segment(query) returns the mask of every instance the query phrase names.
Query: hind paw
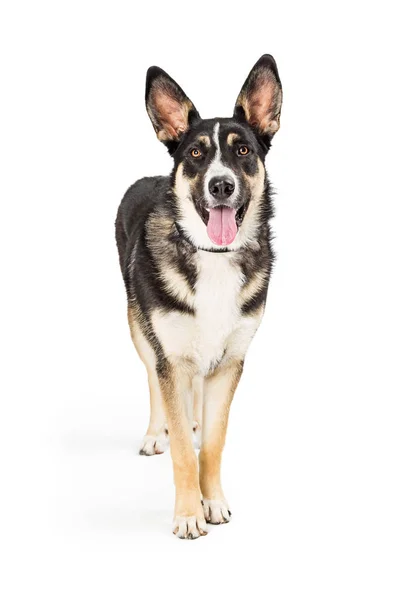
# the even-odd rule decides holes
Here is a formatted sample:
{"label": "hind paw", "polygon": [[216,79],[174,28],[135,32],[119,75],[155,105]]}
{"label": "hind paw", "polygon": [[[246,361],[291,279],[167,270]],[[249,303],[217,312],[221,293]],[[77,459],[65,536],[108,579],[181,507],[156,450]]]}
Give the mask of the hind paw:
{"label": "hind paw", "polygon": [[160,454],[164,453],[168,447],[169,443],[167,430],[164,430],[163,432],[157,435],[146,435],[143,439],[139,452],[139,454],[149,456]]}
{"label": "hind paw", "polygon": [[202,502],[205,519],[208,523],[215,524],[221,524],[228,523],[231,519],[231,511],[230,511],[226,501],[224,499],[220,500],[210,500],[206,498],[203,498]]}

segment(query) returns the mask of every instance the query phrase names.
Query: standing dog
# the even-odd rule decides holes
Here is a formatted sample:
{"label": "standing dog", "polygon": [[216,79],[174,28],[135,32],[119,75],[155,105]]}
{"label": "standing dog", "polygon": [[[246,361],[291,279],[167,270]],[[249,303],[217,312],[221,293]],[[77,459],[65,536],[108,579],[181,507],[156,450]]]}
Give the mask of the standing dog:
{"label": "standing dog", "polygon": [[[174,80],[159,67],[150,67],[146,84],[146,108],[159,140],[165,144],[175,161],[171,176],[143,178],[128,190],[119,207],[116,223],[116,236],[121,267],[128,298],[128,318],[133,342],[147,369],[150,392],[151,413],[149,426],[141,448],[141,455],[162,454],[170,440],[176,490],[175,513],[173,531],[178,537],[194,539],[207,533],[206,521],[215,524],[229,522],[231,514],[221,486],[220,467],[231,401],[241,376],[246,352],[262,318],[273,261],[269,221],[272,216],[271,192],[264,163],[272,138],[279,128],[282,97],[282,89],[275,61],[270,55],[263,55],[254,66],[244,84],[236,101],[233,117],[202,120],[194,105]],[[192,438],[193,430],[200,438],[199,471]]]}

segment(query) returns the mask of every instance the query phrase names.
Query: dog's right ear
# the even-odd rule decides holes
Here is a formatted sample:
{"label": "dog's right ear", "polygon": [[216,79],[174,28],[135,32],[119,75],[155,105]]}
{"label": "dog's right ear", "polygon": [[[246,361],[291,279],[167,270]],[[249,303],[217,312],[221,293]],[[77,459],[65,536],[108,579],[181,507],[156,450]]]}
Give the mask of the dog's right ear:
{"label": "dog's right ear", "polygon": [[148,69],[146,83],[146,91],[145,98],[147,111],[159,140],[166,144],[170,151],[174,149],[193,121],[200,118],[199,114],[191,101],[186,95],[180,86],[164,71],[160,67],[153,66]]}

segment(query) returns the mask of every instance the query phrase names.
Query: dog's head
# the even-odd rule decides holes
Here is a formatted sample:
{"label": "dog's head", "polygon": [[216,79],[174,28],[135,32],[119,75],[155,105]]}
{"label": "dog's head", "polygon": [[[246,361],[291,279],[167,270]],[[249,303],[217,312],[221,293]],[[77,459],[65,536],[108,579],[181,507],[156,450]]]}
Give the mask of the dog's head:
{"label": "dog's head", "polygon": [[211,249],[223,246],[235,248],[250,240],[255,229],[262,202],[266,176],[264,162],[272,138],[279,128],[282,97],[282,90],[276,63],[271,55],[263,55],[249,73],[236,101],[233,117],[203,120],[193,104],[174,80],[160,68],[152,67],[148,70],[146,88],[146,107],[158,138],[166,145],[175,162],[173,174],[174,190],[178,202],[179,222],[181,226],[196,245]]}

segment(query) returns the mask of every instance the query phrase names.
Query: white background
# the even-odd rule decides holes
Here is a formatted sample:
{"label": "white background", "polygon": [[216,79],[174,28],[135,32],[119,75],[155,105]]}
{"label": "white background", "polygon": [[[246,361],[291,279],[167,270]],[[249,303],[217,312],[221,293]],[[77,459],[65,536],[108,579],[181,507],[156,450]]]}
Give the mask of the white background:
{"label": "white background", "polygon": [[[396,2],[162,2],[15,2],[2,3],[0,19],[1,69],[1,338],[2,348],[1,443],[2,597],[55,599],[218,598],[320,599],[400,599],[400,560],[400,332],[400,46]],[[253,64],[266,51],[276,57],[284,89],[282,124],[266,163],[276,191],[275,246],[278,258],[270,289],[265,320],[252,345],[232,411],[222,473],[234,520],[227,526],[211,527],[210,535],[191,543],[176,539],[170,532],[174,497],[170,456],[140,457],[136,452],[148,422],[147,377],[130,341],[125,312],[125,297],[114,240],[114,217],[125,189],[140,176],[169,173],[172,161],[155,136],[144,107],[145,69],[154,63],[164,68],[180,83],[204,117],[230,116],[237,93]]]}

